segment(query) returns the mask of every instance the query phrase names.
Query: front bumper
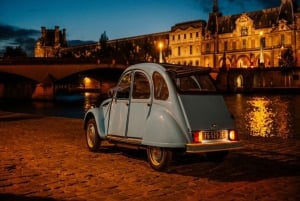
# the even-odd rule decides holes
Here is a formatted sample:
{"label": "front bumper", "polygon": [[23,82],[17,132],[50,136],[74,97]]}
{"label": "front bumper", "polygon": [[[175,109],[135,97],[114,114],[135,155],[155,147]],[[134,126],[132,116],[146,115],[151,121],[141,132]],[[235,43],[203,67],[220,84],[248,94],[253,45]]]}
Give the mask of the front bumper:
{"label": "front bumper", "polygon": [[223,142],[205,143],[199,143],[187,144],[186,147],[186,152],[189,153],[198,153],[211,152],[218,151],[235,150],[243,148],[243,147],[240,141],[236,141],[238,142]]}

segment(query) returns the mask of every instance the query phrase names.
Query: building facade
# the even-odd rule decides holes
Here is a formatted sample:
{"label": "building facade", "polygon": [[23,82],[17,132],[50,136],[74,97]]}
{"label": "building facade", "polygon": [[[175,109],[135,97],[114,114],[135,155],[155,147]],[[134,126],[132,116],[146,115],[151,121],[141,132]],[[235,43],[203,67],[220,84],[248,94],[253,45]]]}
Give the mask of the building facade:
{"label": "building facade", "polygon": [[58,26],[54,26],[56,27],[53,29],[46,29],[46,27],[41,27],[41,36],[36,43],[36,45],[34,51],[34,56],[37,57],[60,57],[60,54],[61,50],[67,47],[66,32],[65,28],[61,31]]}
{"label": "building facade", "polygon": [[257,11],[228,16],[224,16],[219,12],[217,0],[214,0],[213,10],[210,14],[201,42],[201,60],[200,65],[213,67],[240,68],[257,67],[262,66],[264,67],[279,66],[283,65],[282,60],[282,55],[287,49],[291,50],[293,57],[296,61],[296,65],[300,67],[300,61],[296,58],[300,58],[300,15],[299,8],[294,0],[282,0],[278,7],[265,9]]}
{"label": "building facade", "polygon": [[196,66],[200,66],[201,62],[201,44],[205,27],[206,26],[206,22],[202,20],[195,21],[187,22],[177,24],[171,28],[171,30],[169,33],[169,41],[170,53],[168,59],[168,63],[173,63],[187,65]]}
{"label": "building facade", "polygon": [[[268,8],[261,10],[225,16],[219,11],[217,0],[213,0],[213,6],[207,21],[201,20],[190,21],[176,24],[171,27],[170,31],[108,41],[108,44],[115,48],[114,50],[115,54],[119,54],[117,50],[121,47],[130,44],[131,49],[128,57],[135,57],[142,61],[164,62],[194,66],[204,66],[216,68],[240,68],[263,67],[273,67],[287,65],[283,57],[286,52],[290,52],[294,62],[293,66],[300,66],[300,9],[295,0],[278,0],[278,7]],[[41,37],[37,42],[35,50],[35,57],[51,57],[60,56],[60,52],[65,51],[82,52],[87,56],[99,49],[99,43],[96,43],[79,47],[67,47],[65,36],[65,30],[59,32],[59,27],[49,31],[42,27],[41,33]]]}

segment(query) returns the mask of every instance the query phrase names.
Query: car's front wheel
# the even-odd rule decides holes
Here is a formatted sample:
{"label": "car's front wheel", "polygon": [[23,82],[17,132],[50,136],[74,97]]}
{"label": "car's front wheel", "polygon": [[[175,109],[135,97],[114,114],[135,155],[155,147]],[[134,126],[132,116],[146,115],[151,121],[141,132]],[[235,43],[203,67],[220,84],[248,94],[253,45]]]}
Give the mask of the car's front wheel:
{"label": "car's front wheel", "polygon": [[148,160],[150,164],[153,169],[161,171],[167,169],[168,166],[172,159],[172,152],[170,149],[158,147],[148,146],[147,149],[147,154]]}
{"label": "car's front wheel", "polygon": [[89,150],[94,152],[98,150],[100,145],[100,139],[97,128],[96,122],[94,118],[92,118],[88,120],[85,133],[86,139],[86,143]]}

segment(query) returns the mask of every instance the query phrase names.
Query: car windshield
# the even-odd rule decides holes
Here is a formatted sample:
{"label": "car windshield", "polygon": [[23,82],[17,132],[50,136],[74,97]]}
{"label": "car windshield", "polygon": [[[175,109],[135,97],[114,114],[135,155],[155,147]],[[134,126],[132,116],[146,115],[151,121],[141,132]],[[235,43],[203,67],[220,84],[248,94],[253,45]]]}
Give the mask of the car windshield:
{"label": "car windshield", "polygon": [[210,69],[206,68],[191,67],[181,66],[165,66],[169,74],[173,81],[176,86],[179,93],[183,93],[204,92],[216,92],[216,88],[214,83],[212,79],[209,74]]}

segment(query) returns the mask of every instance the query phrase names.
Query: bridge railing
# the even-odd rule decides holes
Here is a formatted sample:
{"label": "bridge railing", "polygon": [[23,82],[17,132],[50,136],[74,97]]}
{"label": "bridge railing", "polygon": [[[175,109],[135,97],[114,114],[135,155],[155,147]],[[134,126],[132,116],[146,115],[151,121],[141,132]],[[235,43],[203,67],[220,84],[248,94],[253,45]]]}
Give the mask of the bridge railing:
{"label": "bridge railing", "polygon": [[95,64],[98,62],[100,62],[95,58],[38,58],[30,57],[26,57],[24,58],[0,58],[0,65],[3,64],[7,65],[8,64],[25,64],[23,65],[32,64],[38,64],[36,65],[45,64],[78,64],[76,63],[83,64]]}
{"label": "bridge railing", "polygon": [[34,57],[6,58],[1,58],[0,56],[0,65],[12,65],[16,64],[21,65],[26,65],[30,64],[34,65],[49,64],[101,64],[116,64],[129,65],[144,62],[146,61],[134,60],[135,59],[127,60],[109,59],[89,58],[38,58]]}

